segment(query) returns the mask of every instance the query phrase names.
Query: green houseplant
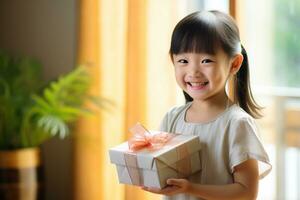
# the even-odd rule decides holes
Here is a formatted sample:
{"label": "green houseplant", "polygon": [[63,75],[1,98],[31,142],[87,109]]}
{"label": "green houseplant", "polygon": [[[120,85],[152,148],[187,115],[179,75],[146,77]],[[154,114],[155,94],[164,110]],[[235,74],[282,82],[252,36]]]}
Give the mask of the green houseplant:
{"label": "green houseplant", "polygon": [[[25,168],[33,168],[37,170],[41,167],[39,156],[39,146],[47,140],[55,136],[64,138],[69,134],[72,127],[72,123],[80,116],[84,114],[89,114],[92,112],[84,108],[83,103],[91,101],[99,106],[99,101],[94,97],[88,96],[88,91],[90,84],[90,77],[85,67],[78,67],[67,74],[47,83],[41,79],[42,68],[38,62],[29,58],[17,58],[10,56],[4,52],[0,52],[0,173],[0,185],[5,184],[5,187],[0,187],[0,194],[0,199],[21,199],[17,194],[22,193],[22,199],[26,199],[31,200],[39,198],[37,194],[37,190],[36,184],[32,184],[32,178],[25,180],[18,180],[23,182],[22,187],[16,190],[15,186],[11,187],[6,184],[10,184],[11,180],[8,180],[12,176],[3,172],[3,168],[11,173],[12,168],[17,175],[25,172],[20,172]],[[27,154],[32,154],[31,158],[26,158]],[[38,172],[31,174],[33,177],[37,176]],[[8,188],[5,192],[1,188]]]}
{"label": "green houseplant", "polygon": [[71,125],[80,115],[90,113],[83,107],[83,103],[87,101],[92,101],[96,103],[95,98],[88,96],[87,92],[90,85],[90,77],[84,67],[79,67],[67,74],[60,77],[56,80],[46,83],[41,80],[41,65],[37,62],[28,58],[20,58],[16,59],[11,57],[4,53],[0,53],[0,150],[7,150],[38,146],[51,137],[56,136],[63,138],[67,136]]}

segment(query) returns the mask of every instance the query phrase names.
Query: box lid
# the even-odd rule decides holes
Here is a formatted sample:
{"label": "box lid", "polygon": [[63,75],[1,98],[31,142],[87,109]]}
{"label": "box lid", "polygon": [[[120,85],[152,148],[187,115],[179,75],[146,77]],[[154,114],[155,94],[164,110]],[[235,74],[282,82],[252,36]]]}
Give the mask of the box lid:
{"label": "box lid", "polygon": [[[151,148],[144,148],[140,150],[134,152],[130,152],[127,141],[115,147],[109,149],[109,154],[111,162],[115,164],[122,165],[126,165],[125,155],[129,155],[136,156],[136,160],[136,164],[134,164],[127,163],[127,166],[136,167],[136,165],[140,168],[154,170],[154,163],[155,159],[158,159],[164,163],[169,166],[184,158],[178,154],[178,151],[184,147],[187,152],[184,156],[188,156],[200,150],[201,148],[200,142],[198,136],[185,135],[179,134],[175,134],[175,136],[169,141],[160,149],[156,150],[151,150]],[[155,167],[163,167],[162,165],[158,165]]]}

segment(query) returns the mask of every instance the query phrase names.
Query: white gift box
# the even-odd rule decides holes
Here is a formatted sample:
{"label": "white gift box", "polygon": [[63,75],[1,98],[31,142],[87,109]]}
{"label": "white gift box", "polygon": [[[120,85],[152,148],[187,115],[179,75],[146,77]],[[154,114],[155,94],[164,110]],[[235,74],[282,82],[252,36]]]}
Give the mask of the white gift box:
{"label": "white gift box", "polygon": [[128,142],[123,143],[115,147],[109,149],[110,162],[116,164],[119,181],[120,183],[150,187],[163,188],[167,185],[165,181],[169,178],[184,178],[200,170],[201,170],[200,152],[201,148],[199,138],[196,136],[178,134],[174,134],[175,136],[159,149],[155,150],[147,147],[133,152],[129,150]]}

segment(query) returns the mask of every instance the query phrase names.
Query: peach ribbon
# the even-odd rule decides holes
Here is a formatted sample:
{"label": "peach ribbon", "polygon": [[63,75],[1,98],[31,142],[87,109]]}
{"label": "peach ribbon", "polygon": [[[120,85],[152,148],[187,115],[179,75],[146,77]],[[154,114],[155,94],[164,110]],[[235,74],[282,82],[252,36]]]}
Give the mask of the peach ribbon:
{"label": "peach ribbon", "polygon": [[147,147],[153,150],[156,150],[162,148],[168,141],[174,137],[174,134],[172,134],[165,132],[151,132],[151,133],[144,127],[139,123],[130,129],[131,134],[133,132],[133,136],[128,140],[129,150],[134,151],[140,150],[141,149]]}

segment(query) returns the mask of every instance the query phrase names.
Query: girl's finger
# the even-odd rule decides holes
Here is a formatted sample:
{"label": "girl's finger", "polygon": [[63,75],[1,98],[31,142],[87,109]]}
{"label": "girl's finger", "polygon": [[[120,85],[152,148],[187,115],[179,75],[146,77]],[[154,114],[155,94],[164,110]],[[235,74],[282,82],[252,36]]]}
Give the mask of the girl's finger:
{"label": "girl's finger", "polygon": [[182,183],[181,179],[168,179],[167,182],[168,186],[169,185],[181,186],[182,184]]}

